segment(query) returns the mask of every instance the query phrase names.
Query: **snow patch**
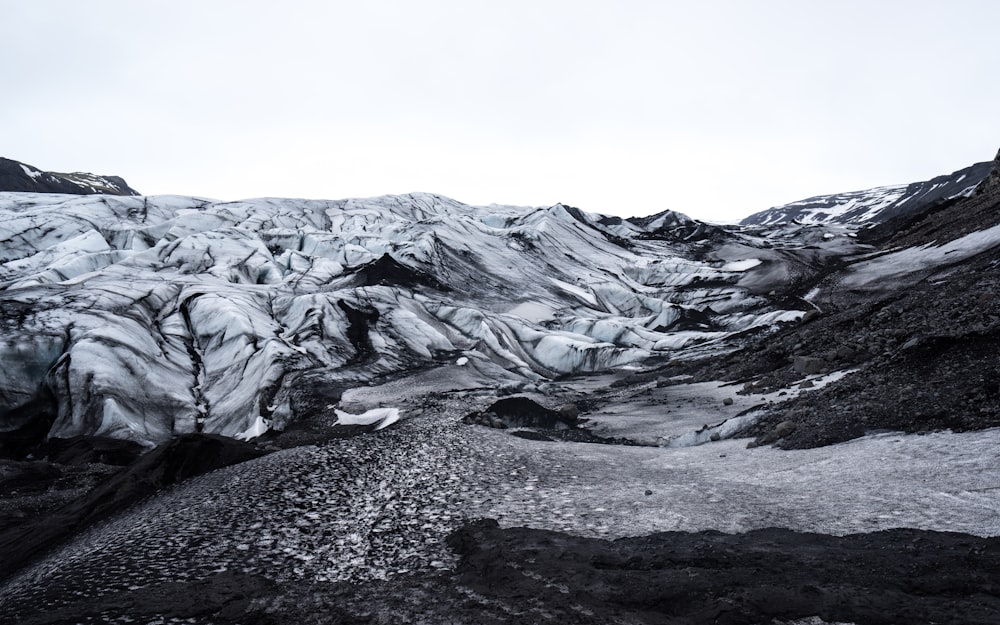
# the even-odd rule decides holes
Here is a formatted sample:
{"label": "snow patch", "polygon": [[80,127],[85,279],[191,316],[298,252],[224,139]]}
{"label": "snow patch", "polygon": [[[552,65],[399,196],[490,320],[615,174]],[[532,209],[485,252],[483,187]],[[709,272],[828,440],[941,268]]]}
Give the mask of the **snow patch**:
{"label": "snow patch", "polygon": [[400,410],[396,408],[379,408],[370,410],[358,415],[352,414],[338,409],[334,411],[337,417],[336,425],[347,426],[347,425],[370,426],[375,425],[375,430],[380,430],[400,420]]}
{"label": "snow patch", "polygon": [[247,441],[257,438],[265,433],[270,429],[270,425],[266,419],[259,415],[258,415],[250,427],[235,436],[236,439]]}
{"label": "snow patch", "polygon": [[727,272],[743,272],[758,266],[763,263],[760,259],[754,258],[732,261],[725,264],[720,268],[720,271]]}

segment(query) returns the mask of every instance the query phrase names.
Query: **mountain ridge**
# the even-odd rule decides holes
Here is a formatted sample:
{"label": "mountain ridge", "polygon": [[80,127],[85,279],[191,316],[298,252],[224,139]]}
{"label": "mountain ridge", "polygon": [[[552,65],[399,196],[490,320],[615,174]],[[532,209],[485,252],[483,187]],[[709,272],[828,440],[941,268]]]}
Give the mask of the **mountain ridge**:
{"label": "mountain ridge", "polygon": [[46,193],[80,194],[84,195],[97,194],[132,196],[139,196],[138,192],[131,188],[120,176],[105,176],[82,172],[64,173],[43,171],[35,167],[12,159],[0,157],[0,191],[11,192]]}
{"label": "mountain ridge", "polygon": [[769,225],[790,221],[799,221],[805,223],[835,223],[861,225],[880,223],[907,213],[921,210],[935,203],[971,194],[980,182],[986,179],[993,167],[993,161],[983,161],[959,170],[924,181],[905,184],[875,187],[870,189],[815,196],[755,213],[743,218],[739,223],[743,225]]}

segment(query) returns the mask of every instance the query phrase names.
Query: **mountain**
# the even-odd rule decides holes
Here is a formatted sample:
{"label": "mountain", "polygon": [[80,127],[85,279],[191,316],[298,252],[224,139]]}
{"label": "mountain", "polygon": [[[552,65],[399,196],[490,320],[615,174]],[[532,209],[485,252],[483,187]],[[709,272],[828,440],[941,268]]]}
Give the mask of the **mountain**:
{"label": "mountain", "polygon": [[993,163],[982,162],[946,175],[939,176],[927,181],[828,195],[816,196],[756,213],[744,218],[740,223],[744,225],[768,225],[792,221],[811,223],[870,224],[882,222],[905,213],[919,211],[938,202],[968,195],[990,172]]}
{"label": "mountain", "polygon": [[140,194],[130,187],[122,178],[115,176],[101,176],[82,172],[68,173],[46,172],[32,166],[9,159],[0,157],[0,192],[56,193],[85,195],[94,194],[136,196]]}
{"label": "mountain", "polygon": [[711,226],[672,211],[627,220],[568,207],[473,206],[428,193],[330,201],[267,198],[224,203],[190,196],[0,194],[0,625],[81,622],[342,623],[781,623],[787,625],[918,622],[1000,623],[1000,592],[993,581],[1000,551],[1000,359],[1000,154],[972,189],[968,177],[923,193],[866,223],[775,219],[753,225]]}

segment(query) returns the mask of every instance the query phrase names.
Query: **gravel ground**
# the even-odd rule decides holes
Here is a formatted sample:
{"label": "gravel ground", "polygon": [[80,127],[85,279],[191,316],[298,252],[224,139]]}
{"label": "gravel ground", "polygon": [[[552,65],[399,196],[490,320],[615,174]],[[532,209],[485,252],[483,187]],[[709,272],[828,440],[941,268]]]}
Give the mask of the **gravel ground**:
{"label": "gravel ground", "polygon": [[193,583],[235,575],[299,592],[316,585],[377,583],[412,574],[429,575],[453,569],[457,558],[443,539],[473,518],[497,518],[503,527],[523,526],[569,532],[577,536],[613,538],[660,531],[713,529],[734,532],[773,526],[835,534],[900,527],[958,531],[987,536],[1000,533],[1000,430],[919,436],[883,435],[814,450],[745,449],[745,441],[734,440],[681,449],[527,441],[494,429],[459,424],[460,417],[484,401],[473,395],[404,399],[405,420],[394,428],[354,438],[285,450],[187,481],[74,538],[0,588],[0,623],[128,623],[135,617],[116,605],[97,613],[83,609],[108,598],[160,588],[164,582]]}

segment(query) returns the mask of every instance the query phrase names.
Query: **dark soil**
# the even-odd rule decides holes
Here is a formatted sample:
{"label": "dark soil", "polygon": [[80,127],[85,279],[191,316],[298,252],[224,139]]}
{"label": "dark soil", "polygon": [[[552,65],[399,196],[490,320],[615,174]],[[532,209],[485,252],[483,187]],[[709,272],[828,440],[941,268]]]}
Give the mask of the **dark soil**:
{"label": "dark soil", "polygon": [[169,581],[96,599],[83,599],[67,608],[30,618],[19,625],[48,625],[89,622],[122,615],[144,619],[201,619],[194,622],[263,624],[436,623],[480,625],[553,623],[591,625],[605,624],[748,625],[785,622],[817,616],[825,621],[877,625],[916,623],[992,625],[1000,621],[1000,539],[907,529],[838,537],[770,528],[733,536],[716,532],[668,533],[609,541],[523,528],[501,529],[492,519],[470,523],[449,537],[449,544],[462,556],[456,571],[432,575],[409,575],[362,585],[323,583],[281,586],[259,576],[226,571],[195,582]]}
{"label": "dark soil", "polygon": [[[26,518],[0,532],[0,579],[10,575],[34,556],[92,523],[110,516],[166,487],[194,476],[260,456],[266,453],[255,445],[216,435],[189,434],[180,436],[155,448],[128,467],[102,482],[86,494],[54,510],[45,510],[36,518]],[[7,478],[12,482],[4,486],[23,490],[45,488],[65,473],[65,468],[51,462],[11,464],[17,470]]]}

